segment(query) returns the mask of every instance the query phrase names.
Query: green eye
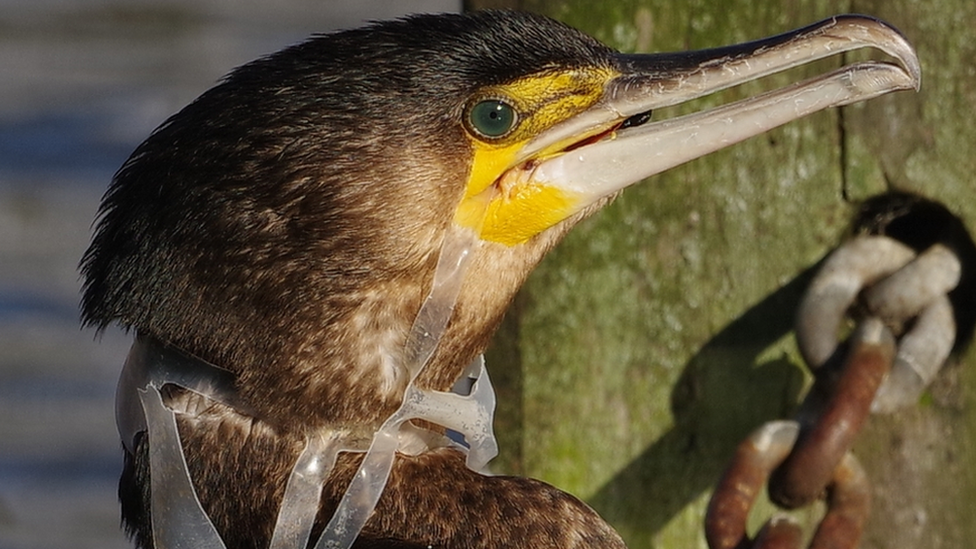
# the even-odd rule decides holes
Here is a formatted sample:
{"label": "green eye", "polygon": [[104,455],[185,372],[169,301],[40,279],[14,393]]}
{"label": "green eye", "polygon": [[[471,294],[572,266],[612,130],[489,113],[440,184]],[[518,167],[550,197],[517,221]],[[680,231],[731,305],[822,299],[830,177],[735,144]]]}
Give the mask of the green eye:
{"label": "green eye", "polygon": [[513,107],[504,101],[492,99],[479,102],[472,107],[468,115],[471,128],[480,135],[487,138],[496,138],[504,136],[514,128],[517,122],[517,115]]}

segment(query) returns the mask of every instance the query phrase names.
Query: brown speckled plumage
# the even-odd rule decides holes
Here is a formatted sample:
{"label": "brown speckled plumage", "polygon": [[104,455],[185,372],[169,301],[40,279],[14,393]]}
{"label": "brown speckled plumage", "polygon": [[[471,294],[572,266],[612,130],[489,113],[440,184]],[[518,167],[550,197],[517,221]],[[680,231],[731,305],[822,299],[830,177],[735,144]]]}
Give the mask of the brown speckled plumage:
{"label": "brown speckled plumage", "polygon": [[[430,284],[442,236],[465,189],[472,153],[460,121],[463,106],[477,89],[543,70],[610,63],[610,50],[584,35],[548,19],[524,14],[490,12],[465,15],[421,16],[320,37],[242,67],[161,126],[130,156],[107,193],[93,243],[83,259],[85,323],[101,328],[113,323],[167,342],[237,374],[237,390],[261,420],[243,416],[218,404],[196,418],[181,417],[180,427],[190,472],[202,503],[230,549],[267,547],[287,477],[309,431],[335,421],[375,425],[396,409],[407,381],[382,363],[384,354],[397,356]],[[399,457],[385,492],[356,547],[618,547],[623,542],[593,511],[571,496],[531,479],[480,476],[469,471],[457,451],[440,450],[416,457]],[[486,243],[470,268],[448,330],[418,382],[422,387],[447,390],[474,357],[483,351],[512,297],[533,267],[574,223],[603,204],[596,205],[517,247]],[[120,487],[125,523],[141,547],[151,547],[146,437],[141,437],[135,455],[128,455]],[[313,542],[336,505],[359,458],[344,456],[326,488]]]}

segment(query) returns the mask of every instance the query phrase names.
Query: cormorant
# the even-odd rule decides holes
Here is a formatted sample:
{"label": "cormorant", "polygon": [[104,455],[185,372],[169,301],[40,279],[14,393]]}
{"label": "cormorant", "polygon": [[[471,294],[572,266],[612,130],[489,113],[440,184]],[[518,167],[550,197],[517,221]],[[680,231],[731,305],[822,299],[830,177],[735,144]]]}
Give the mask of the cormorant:
{"label": "cormorant", "polygon": [[[919,65],[906,39],[884,23],[864,16],[841,16],[765,40],[713,50],[647,55],[622,54],[561,23],[526,13],[488,11],[459,15],[419,15],[317,37],[242,66],[156,129],[119,169],[104,199],[92,244],[83,257],[83,322],[100,329],[115,323],[138,334],[132,361],[152,370],[186,363],[203,384],[161,384],[154,389],[177,419],[184,460],[200,506],[227,548],[266,548],[272,542],[288,479],[314,436],[324,432],[358,433],[367,440],[400,406],[407,389],[447,392],[484,348],[513,296],[534,266],[576,223],[598,210],[630,183],[815,111],[918,86]],[[435,421],[419,421],[420,447],[399,452],[378,504],[359,534],[355,547],[623,547],[612,527],[578,499],[536,480],[479,474],[465,467],[465,452],[454,444],[426,444],[424,436],[445,432]],[[125,525],[139,546],[163,549],[190,544],[216,545],[152,530],[188,524],[183,506],[153,499],[149,385],[143,380],[119,384],[119,417],[126,461],[119,489]],[[816,59],[861,47],[881,49],[897,63],[866,62],[734,104],[672,120],[650,122],[650,112]],[[429,360],[410,348],[417,318],[433,285],[439,259],[454,261],[467,261],[436,315],[448,325],[427,332]],[[343,452],[323,485],[314,525],[296,545],[315,544],[351,481],[363,454]],[[178,483],[157,479],[161,492]]]}

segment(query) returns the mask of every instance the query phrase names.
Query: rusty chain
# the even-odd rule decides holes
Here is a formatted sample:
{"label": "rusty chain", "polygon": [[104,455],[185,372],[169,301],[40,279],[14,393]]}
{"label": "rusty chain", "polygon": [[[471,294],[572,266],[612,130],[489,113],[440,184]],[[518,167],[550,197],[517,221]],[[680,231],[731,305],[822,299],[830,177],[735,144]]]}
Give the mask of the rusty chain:
{"label": "rusty chain", "polygon": [[[866,475],[850,450],[869,413],[887,413],[916,402],[948,357],[956,338],[956,325],[948,295],[959,283],[963,266],[949,247],[938,243],[917,254],[906,245],[885,236],[861,236],[848,241],[830,255],[812,281],[799,307],[795,332],[801,353],[816,379],[793,421],[775,421],[765,424],[739,445],[730,465],[714,491],[705,519],[705,533],[710,549],[799,549],[803,536],[798,524],[783,515],[769,520],[751,540],[746,530],[746,519],[760,491],[767,483],[771,501],[785,509],[797,509],[825,497],[827,510],[808,546],[813,549],[857,547],[870,509],[870,489]],[[856,326],[845,342],[838,341],[846,317],[855,320]]]}

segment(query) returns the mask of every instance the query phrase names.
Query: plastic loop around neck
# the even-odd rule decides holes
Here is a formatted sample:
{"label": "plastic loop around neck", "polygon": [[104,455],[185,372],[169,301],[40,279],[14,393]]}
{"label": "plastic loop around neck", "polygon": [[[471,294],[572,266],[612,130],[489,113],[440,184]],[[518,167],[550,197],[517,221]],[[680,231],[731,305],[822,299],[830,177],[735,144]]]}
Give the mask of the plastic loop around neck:
{"label": "plastic loop around neck", "polygon": [[463,434],[470,447],[467,465],[479,470],[498,452],[492,429],[492,417],[495,403],[493,390],[487,378],[481,356],[476,362],[479,382],[475,382],[470,396],[461,398],[454,394],[418,389],[414,383],[419,373],[432,357],[452,315],[472,254],[482,243],[474,231],[453,224],[446,234],[442,245],[431,288],[408,334],[403,365],[411,376],[400,408],[389,417],[375,434],[369,450],[314,549],[348,549],[353,544],[372,513],[388,480],[405,423],[412,419],[424,419]]}
{"label": "plastic loop around neck", "polygon": [[248,409],[237,397],[231,373],[168,346],[153,338],[138,335],[127,357],[116,392],[116,420],[123,446],[131,453],[135,454],[135,439],[138,432],[146,430],[149,441],[150,481],[153,545],[160,549],[190,547],[208,549],[224,549],[225,545],[201,505],[192,484],[181,445],[174,411],[164,405],[160,389],[167,384],[176,385],[246,413]]}
{"label": "plastic loop around neck", "polygon": [[478,368],[478,376],[468,396],[417,389],[413,384],[409,385],[401,406],[378,430],[360,467],[346,491],[336,511],[314,549],[347,549],[355,541],[376,505],[389,477],[395,452],[400,443],[401,429],[410,419],[424,419],[462,434],[469,446],[465,464],[471,469],[480,472],[490,460],[497,455],[497,444],[492,432],[492,417],[495,405],[494,392],[484,367],[483,357],[479,357],[471,366]]}
{"label": "plastic loop around neck", "polygon": [[[139,336],[130,351],[119,384],[117,399],[117,418],[122,439],[134,448],[135,433],[148,430],[150,466],[153,544],[158,549],[196,548],[225,549],[223,542],[200,503],[187,468],[176,421],[177,412],[165,406],[160,388],[171,383],[232,407],[236,404],[230,373],[149,337]],[[466,465],[479,473],[498,452],[491,426],[496,398],[481,355],[467,367],[459,386],[467,385],[464,378],[475,380],[468,395],[421,390],[410,384],[401,407],[376,432],[363,463],[316,547],[345,547],[354,542],[383,491],[397,450],[413,455],[433,448],[453,446],[467,453]],[[323,487],[341,451],[366,451],[366,439],[342,430],[325,430],[311,435],[287,482],[270,549],[307,548]],[[457,446],[448,437],[412,426],[409,419],[423,419],[463,435],[466,446]],[[138,410],[132,409],[133,397],[138,398]]]}
{"label": "plastic loop around neck", "polygon": [[226,549],[224,544],[210,519],[203,510],[192,484],[183,453],[174,413],[164,406],[160,393],[156,387],[150,386],[138,392],[144,408],[150,443],[150,472],[153,546],[160,549],[192,548],[211,549]]}
{"label": "plastic loop around neck", "polygon": [[[479,473],[498,452],[491,424],[496,399],[481,356],[464,371],[474,382],[468,395],[418,389],[413,382],[435,351],[451,317],[471,255],[481,243],[474,232],[455,226],[446,234],[430,291],[407,337],[402,364],[410,377],[401,406],[374,434],[360,468],[315,547],[319,549],[351,547],[372,513],[388,479],[398,449],[412,455],[436,447],[455,445],[449,438],[411,425],[410,419],[422,419],[464,436],[467,466]],[[116,399],[116,420],[125,449],[134,454],[136,433],[148,430],[150,462],[153,543],[156,549],[180,549],[185,547],[225,549],[225,545],[200,504],[187,468],[174,411],[165,405],[160,389],[171,383],[225,405],[244,415],[256,417],[236,393],[233,374],[150,337],[139,336],[133,345],[120,378]],[[327,429],[310,435],[290,474],[269,549],[304,549],[309,541],[323,488],[341,451],[365,451],[363,436],[336,429]]]}

